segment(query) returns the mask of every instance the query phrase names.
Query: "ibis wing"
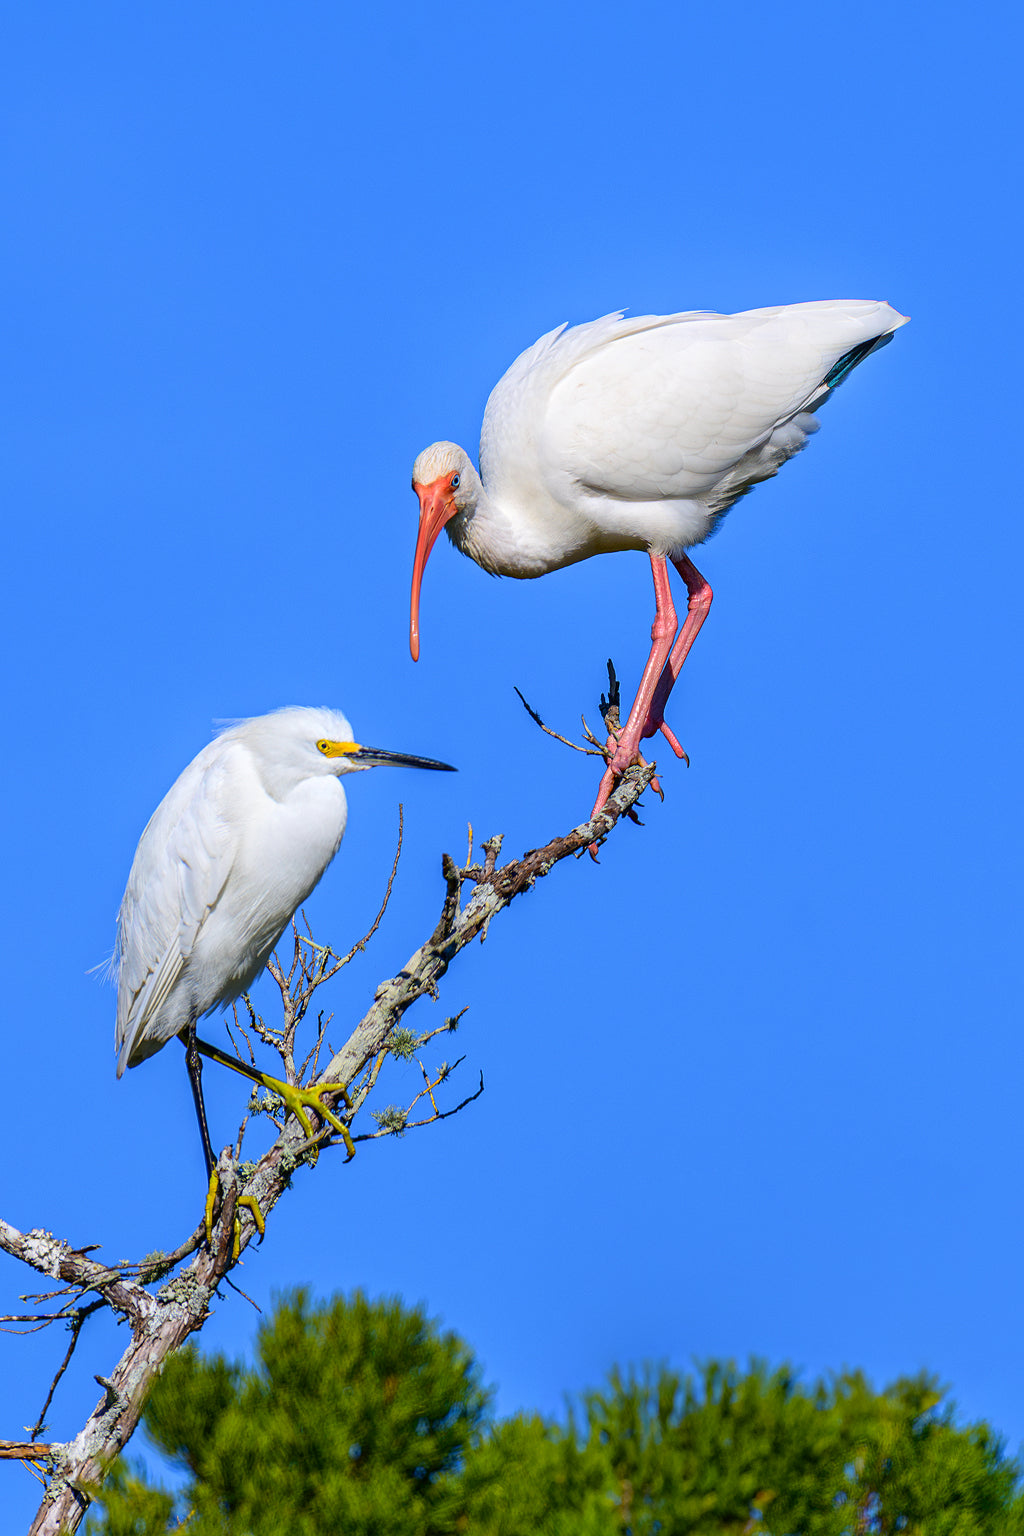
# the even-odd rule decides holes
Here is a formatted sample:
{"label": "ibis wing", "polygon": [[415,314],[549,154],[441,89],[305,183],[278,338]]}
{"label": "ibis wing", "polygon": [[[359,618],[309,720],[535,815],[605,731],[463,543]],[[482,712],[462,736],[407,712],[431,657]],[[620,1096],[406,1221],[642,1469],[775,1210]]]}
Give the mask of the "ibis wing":
{"label": "ibis wing", "polygon": [[[551,386],[537,440],[541,461],[565,468],[578,483],[602,495],[645,501],[661,498],[701,496],[793,419],[821,404],[830,392],[826,379],[839,360],[864,343],[883,336],[903,321],[888,305],[867,301],[826,301],[724,316],[703,314],[656,317],[611,331],[598,346],[578,357]],[[799,439],[814,423],[801,422]]]}
{"label": "ibis wing", "polygon": [[480,444],[480,473],[489,494],[500,500],[504,497],[515,499],[524,491],[529,494],[531,483],[545,471],[537,456],[553,391],[586,360],[603,357],[614,340],[663,325],[701,318],[703,312],[667,317],[626,317],[619,311],[595,320],[571,327],[564,324],[547,333],[517,357],[490,393],[485,411]]}
{"label": "ibis wing", "polygon": [[184,1006],[167,1006],[182,978],[202,923],[221,895],[235,859],[238,835],[225,810],[232,747],[216,741],[189,766],[162,801],[142,834],[119,913],[116,958],[118,974],[116,1041],[119,1052],[118,1072],[155,1051],[188,1020],[189,999],[182,1000]]}

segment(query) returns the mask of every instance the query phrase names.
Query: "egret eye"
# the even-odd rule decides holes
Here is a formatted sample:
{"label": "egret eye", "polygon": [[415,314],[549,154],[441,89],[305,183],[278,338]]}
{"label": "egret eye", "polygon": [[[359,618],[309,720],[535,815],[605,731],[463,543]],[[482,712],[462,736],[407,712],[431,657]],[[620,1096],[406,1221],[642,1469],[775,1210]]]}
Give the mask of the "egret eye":
{"label": "egret eye", "polygon": [[451,477],[450,483],[450,487],[453,491],[458,488],[461,482],[461,476],[457,473]]}
{"label": "egret eye", "polygon": [[317,742],[316,744],[318,749],[324,754],[328,754],[331,743],[325,739]]}

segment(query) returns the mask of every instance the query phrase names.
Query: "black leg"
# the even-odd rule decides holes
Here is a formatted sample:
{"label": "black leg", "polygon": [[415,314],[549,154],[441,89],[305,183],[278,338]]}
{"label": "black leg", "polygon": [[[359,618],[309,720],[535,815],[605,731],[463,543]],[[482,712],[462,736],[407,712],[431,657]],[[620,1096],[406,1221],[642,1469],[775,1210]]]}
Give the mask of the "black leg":
{"label": "black leg", "polygon": [[201,1083],[202,1062],[197,1044],[195,1019],[193,1018],[186,1029],[179,1034],[186,1048],[186,1063],[193,1094],[208,1176],[212,1176],[217,1160],[213,1152],[207,1121]]}

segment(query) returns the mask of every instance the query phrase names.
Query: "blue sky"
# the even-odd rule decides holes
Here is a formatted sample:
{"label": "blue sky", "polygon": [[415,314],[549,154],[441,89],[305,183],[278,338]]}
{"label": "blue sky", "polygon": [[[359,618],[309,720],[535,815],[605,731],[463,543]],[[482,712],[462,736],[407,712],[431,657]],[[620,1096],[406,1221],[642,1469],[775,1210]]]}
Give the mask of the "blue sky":
{"label": "blue sky", "polygon": [[[411,461],[435,437],[475,447],[486,394],[513,357],[547,328],[614,310],[737,309],[821,297],[887,298],[914,321],[843,386],[805,455],[739,505],[697,560],[717,595],[669,712],[693,766],[665,762],[666,802],[615,836],[599,864],[561,868],[457,965],[420,1027],[469,1005],[457,1045],[487,1093],[456,1120],[301,1177],[240,1279],[261,1306],[288,1285],[403,1294],[467,1336],[505,1409],[551,1410],[617,1362],[755,1353],[814,1371],[859,1364],[880,1381],[926,1366],[951,1383],[962,1409],[1023,1440],[1019,1006],[1020,521],[1011,466],[1019,213],[1007,193],[1016,19],[998,10],[839,5],[788,18],[754,5],[583,5],[210,8],[4,7],[3,158],[7,562],[2,609],[6,685],[3,1075],[8,1085],[3,1215],[127,1258],[180,1241],[201,1210],[204,1173],[178,1046],[114,1081],[113,994],[89,969],[105,958],[136,839],[157,801],[219,720],[299,702],[343,707],[362,741],[456,762],[458,778],[380,770],[353,783],[343,852],[307,908],[318,936],[346,946],[370,923],[387,876],[400,798],[408,834],[397,892],[378,937],[334,992],[337,1036],[435,923],[441,851],[463,852],[467,820],[517,853],[582,819],[595,795],[594,766],[538,734],[512,685],[562,730],[595,713],[606,656],[634,683],[646,657],[652,602],[644,557],[608,556],[531,583],[494,582],[441,541],[426,571],[419,666],[407,657],[408,590],[416,523]],[[2,1436],[34,1419],[65,1340],[3,1340]],[[74,1434],[122,1340],[114,1325],[92,1324],[49,1420],[54,1438]],[[233,1352],[247,1346],[256,1314],[228,1293],[202,1341]],[[217,1144],[229,1139],[248,1094],[207,1072]],[[15,1532],[36,1503],[28,1474],[9,1464],[0,1501]],[[32,1277],[4,1262],[5,1311]],[[416,1091],[411,1068],[394,1070],[384,1100]]]}

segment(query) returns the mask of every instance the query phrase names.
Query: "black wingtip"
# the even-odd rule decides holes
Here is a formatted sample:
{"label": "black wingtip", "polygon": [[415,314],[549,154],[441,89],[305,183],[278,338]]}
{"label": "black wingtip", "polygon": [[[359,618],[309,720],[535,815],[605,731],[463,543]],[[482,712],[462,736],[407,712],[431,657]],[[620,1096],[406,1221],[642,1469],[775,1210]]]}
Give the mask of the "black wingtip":
{"label": "black wingtip", "polygon": [[823,381],[825,386],[831,389],[836,388],[854,368],[874,352],[891,342],[894,333],[890,331],[882,336],[861,343],[851,349],[836,362]]}

